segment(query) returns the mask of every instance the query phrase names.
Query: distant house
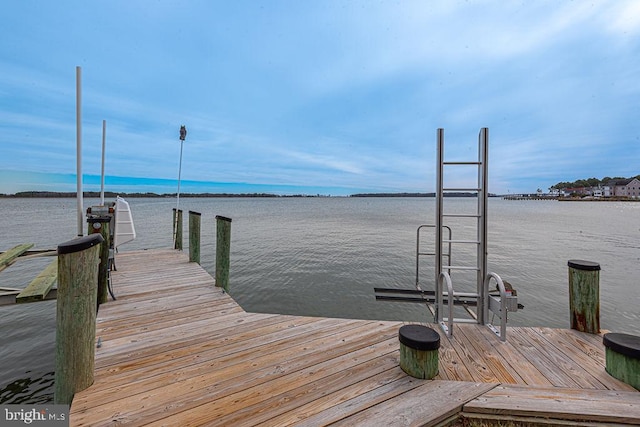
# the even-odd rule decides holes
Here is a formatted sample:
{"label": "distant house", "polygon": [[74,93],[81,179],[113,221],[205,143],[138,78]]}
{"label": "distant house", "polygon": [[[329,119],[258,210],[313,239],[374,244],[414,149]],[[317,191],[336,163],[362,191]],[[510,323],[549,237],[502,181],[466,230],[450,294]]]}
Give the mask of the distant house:
{"label": "distant house", "polygon": [[627,197],[633,198],[635,199],[640,198],[640,182],[637,178],[634,178],[625,186],[625,190]]}
{"label": "distant house", "polygon": [[600,198],[604,198],[611,197],[612,195],[611,187],[607,185],[603,186],[601,185],[597,187],[592,187],[592,193],[593,197]]}
{"label": "distant house", "polygon": [[612,190],[612,196],[623,197],[636,198],[640,198],[640,181],[636,178],[632,178],[628,179],[611,180],[608,185]]}

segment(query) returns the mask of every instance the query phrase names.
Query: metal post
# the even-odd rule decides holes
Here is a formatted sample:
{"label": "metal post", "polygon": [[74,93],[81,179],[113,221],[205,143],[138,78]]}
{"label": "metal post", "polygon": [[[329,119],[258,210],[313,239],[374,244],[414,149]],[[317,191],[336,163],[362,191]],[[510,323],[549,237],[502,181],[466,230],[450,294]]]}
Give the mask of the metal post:
{"label": "metal post", "polygon": [[436,236],[435,241],[435,269],[436,299],[435,316],[438,323],[443,320],[443,287],[440,278],[442,271],[442,244],[443,210],[443,183],[444,143],[444,129],[438,127],[437,132],[437,165],[436,188],[436,223],[435,232]]}
{"label": "metal post", "polygon": [[479,244],[477,256],[478,262],[477,288],[478,296],[478,305],[477,309],[478,323],[482,324],[486,324],[488,319],[488,288],[489,282],[484,280],[487,274],[487,230],[488,184],[488,128],[481,128],[478,138],[478,145],[479,149],[478,156],[478,182],[479,186],[478,199],[478,220],[477,235]]}
{"label": "metal post", "polygon": [[180,186],[181,180],[181,166],[182,162],[183,144],[184,140],[181,140],[180,156],[179,165],[178,183],[177,196],[177,202],[176,209],[179,209]]}
{"label": "metal post", "polygon": [[101,201],[100,205],[104,207],[104,192],[105,170],[105,157],[106,135],[106,120],[103,120],[102,133],[102,151],[101,174],[101,191],[100,195]]}
{"label": "metal post", "polygon": [[81,112],[81,67],[77,66],[76,69],[76,131],[77,165],[76,176],[77,174],[77,236],[84,236],[84,215],[83,200],[82,177],[82,135]]}
{"label": "metal post", "polygon": [[[179,167],[178,181],[177,198],[176,213],[179,213],[179,200],[180,194],[181,174],[182,158],[183,148],[183,144],[187,134],[187,131],[185,125],[181,125],[179,133],[179,137],[181,142],[180,154]],[[178,223],[176,215],[176,220],[174,223],[174,249],[177,245]],[[181,242],[180,244],[180,250],[181,248]]]}

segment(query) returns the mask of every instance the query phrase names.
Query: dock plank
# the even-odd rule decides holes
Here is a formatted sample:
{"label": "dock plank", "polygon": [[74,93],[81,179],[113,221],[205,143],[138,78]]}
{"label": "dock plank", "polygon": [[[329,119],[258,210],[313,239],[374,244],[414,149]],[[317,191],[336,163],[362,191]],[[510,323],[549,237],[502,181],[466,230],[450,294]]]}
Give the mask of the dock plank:
{"label": "dock plank", "polygon": [[[633,387],[613,377],[606,372],[604,362],[604,347],[601,336],[598,336],[597,345],[590,345],[578,335],[569,330],[565,330],[546,328],[536,328],[534,332],[544,337],[547,341],[555,346],[555,351],[565,354],[565,359],[577,362],[577,365],[583,368],[584,373],[588,373],[596,382],[593,388],[601,389],[599,388],[634,391]],[[592,356],[599,352],[601,357],[597,359]],[[584,337],[585,334],[580,334]]]}
{"label": "dock plank", "polygon": [[579,422],[583,421],[640,425],[640,398],[637,392],[633,392],[614,390],[591,390],[551,387],[543,388],[506,385],[499,386],[464,405],[464,413],[501,415],[525,417],[537,417]]}
{"label": "dock plank", "polygon": [[435,425],[446,420],[459,413],[464,404],[494,388],[497,384],[472,383],[462,382],[440,381],[436,380],[402,394],[401,398],[383,402],[375,406],[340,420],[332,425],[336,427],[345,426],[370,426],[373,419],[377,425],[397,426]]}
{"label": "dock plank", "polygon": [[345,388],[339,393],[328,394],[311,402],[296,408],[295,411],[289,411],[263,422],[264,427],[277,427],[285,425],[294,425],[301,422],[306,426],[325,426],[336,422],[386,401],[397,398],[401,398],[402,394],[423,385],[426,380],[419,380],[398,372],[397,379],[389,378],[385,373],[379,374],[371,380],[377,380],[378,387],[372,388],[365,382],[360,382]]}

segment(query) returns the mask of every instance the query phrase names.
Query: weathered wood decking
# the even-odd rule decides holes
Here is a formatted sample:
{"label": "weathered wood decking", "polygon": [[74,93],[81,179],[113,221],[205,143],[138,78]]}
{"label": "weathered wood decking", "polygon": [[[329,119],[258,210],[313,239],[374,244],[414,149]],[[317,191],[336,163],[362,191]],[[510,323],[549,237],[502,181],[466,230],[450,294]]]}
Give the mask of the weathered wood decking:
{"label": "weathered wood decking", "polygon": [[399,369],[398,322],[319,318],[247,313],[220,289],[213,286],[213,279],[198,264],[188,263],[186,254],[171,249],[123,253],[118,256],[113,279],[117,300],[102,305],[98,314],[95,384],[76,395],[71,408],[71,426],[128,425],[228,425],[237,426],[328,425],[435,425],[454,419],[459,415],[488,419],[497,416],[517,421],[538,417],[569,421],[586,420],[610,425],[614,423],[640,424],[640,393],[608,375],[604,369],[604,350],[601,336],[548,328],[509,328],[508,343],[501,343],[487,328],[474,325],[456,325],[454,339],[441,338],[440,371],[435,381],[415,380]]}

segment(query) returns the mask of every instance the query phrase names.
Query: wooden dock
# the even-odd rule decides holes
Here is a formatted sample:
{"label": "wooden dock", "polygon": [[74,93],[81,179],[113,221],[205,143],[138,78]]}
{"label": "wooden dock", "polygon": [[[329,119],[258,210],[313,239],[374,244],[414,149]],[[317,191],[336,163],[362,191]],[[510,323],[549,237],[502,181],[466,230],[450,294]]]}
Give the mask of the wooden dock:
{"label": "wooden dock", "polygon": [[604,350],[601,336],[548,328],[509,328],[507,343],[500,342],[486,327],[466,324],[456,325],[452,340],[441,335],[440,371],[434,381],[413,379],[399,368],[398,322],[303,317],[245,312],[230,296],[214,286],[212,277],[197,264],[188,262],[187,255],[173,249],[119,253],[112,283],[118,300],[101,305],[98,315],[95,383],[75,396],[70,413],[71,426],[144,425],[186,426],[383,425],[445,425],[454,421],[461,415],[469,419],[506,419],[518,423],[549,420],[570,425],[640,425],[640,393],[605,373]]}

